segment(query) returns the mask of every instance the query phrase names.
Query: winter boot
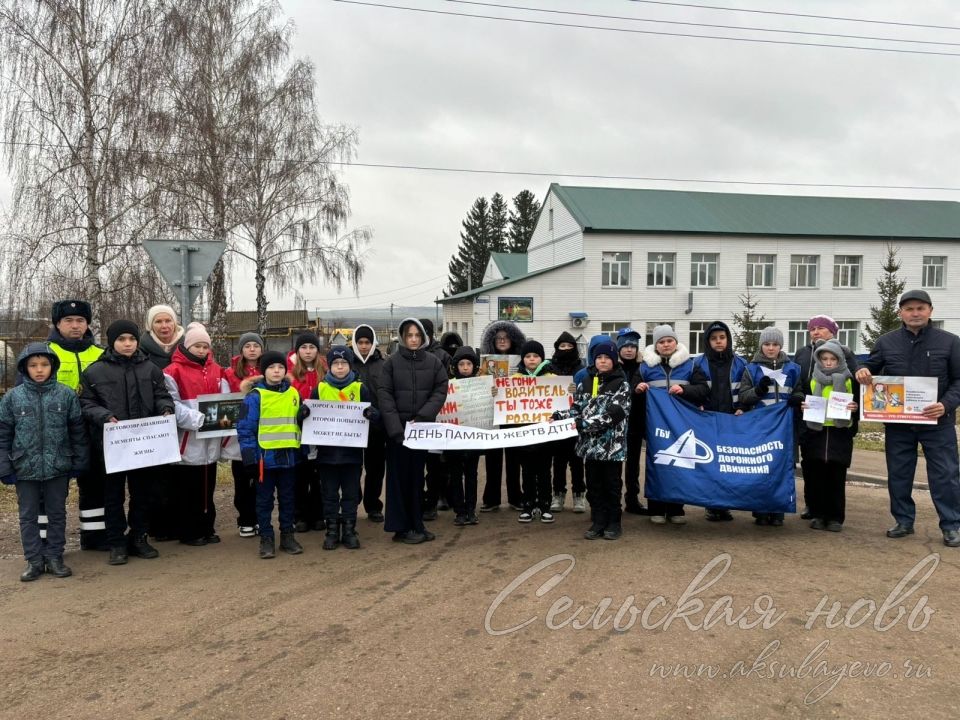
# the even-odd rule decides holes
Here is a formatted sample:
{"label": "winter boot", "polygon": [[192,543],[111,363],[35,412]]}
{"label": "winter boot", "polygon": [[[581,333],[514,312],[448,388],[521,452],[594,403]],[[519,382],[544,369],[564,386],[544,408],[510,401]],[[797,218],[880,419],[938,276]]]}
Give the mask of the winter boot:
{"label": "winter boot", "polygon": [[584,537],[591,540],[603,537],[605,525],[603,513],[597,510],[593,509],[591,511],[591,527],[584,533]]}
{"label": "winter boot", "polygon": [[108,564],[113,565],[122,565],[127,563],[128,559],[128,554],[126,548],[118,546],[110,548],[110,554],[108,560]]}
{"label": "winter boot", "polygon": [[128,553],[130,556],[148,559],[158,558],[159,552],[147,542],[147,536],[144,534],[137,536],[131,536],[128,542]]}
{"label": "winter boot", "polygon": [[294,555],[303,553],[303,548],[295,538],[293,531],[285,532],[281,531],[280,542],[280,549],[289,554]]}
{"label": "winter boot", "polygon": [[47,571],[58,578],[65,578],[72,575],[72,570],[64,564],[62,556],[57,556],[48,558],[45,561]]}
{"label": "winter boot", "polygon": [[29,561],[25,570],[21,573],[20,578],[21,582],[28,582],[36,580],[44,574],[44,561],[41,559],[37,559]]}
{"label": "winter boot", "polygon": [[326,521],[326,533],[324,538],[323,547],[324,550],[335,550],[340,542],[340,535],[339,520],[336,518],[328,518]]}
{"label": "winter boot", "polygon": [[356,522],[355,519],[344,519],[342,525],[342,545],[348,549],[360,549],[360,544],[359,539],[355,529]]}
{"label": "winter boot", "polygon": [[603,533],[603,538],[607,540],[615,540],[621,537],[622,533],[621,520],[620,512],[614,512],[609,518]]}
{"label": "winter boot", "polygon": [[276,553],[274,536],[270,535],[271,536],[261,536],[260,539],[259,555],[261,559],[269,559],[274,558]]}
{"label": "winter boot", "polygon": [[562,512],[565,501],[566,493],[565,491],[561,492],[557,492],[553,493],[550,507],[550,511],[555,513],[558,512]]}

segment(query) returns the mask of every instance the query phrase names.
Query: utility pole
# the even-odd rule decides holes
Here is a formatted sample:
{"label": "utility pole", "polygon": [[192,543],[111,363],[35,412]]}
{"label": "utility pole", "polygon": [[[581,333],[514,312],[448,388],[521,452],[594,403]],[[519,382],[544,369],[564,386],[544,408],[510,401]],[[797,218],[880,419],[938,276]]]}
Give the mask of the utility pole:
{"label": "utility pole", "polygon": [[390,328],[391,334],[395,326],[394,317],[394,304],[392,301],[390,304]]}

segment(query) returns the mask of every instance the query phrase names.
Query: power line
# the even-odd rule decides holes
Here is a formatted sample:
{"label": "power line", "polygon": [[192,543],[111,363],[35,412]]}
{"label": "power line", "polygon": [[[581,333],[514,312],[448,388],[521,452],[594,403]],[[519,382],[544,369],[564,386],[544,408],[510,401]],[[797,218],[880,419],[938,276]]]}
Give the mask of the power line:
{"label": "power line", "polygon": [[872,36],[771,28],[765,27],[716,24],[687,21],[681,21],[579,12],[484,2],[476,0],[445,0],[451,3],[530,12],[614,20],[670,25],[687,26],[758,32],[787,34],[873,41],[907,43],[959,47],[960,43]]}
{"label": "power line", "polygon": [[339,3],[385,9],[390,9],[421,13],[543,26],[594,30],[632,34],[694,39],[704,39],[761,44],[827,48],[890,53],[950,57],[960,57],[960,53],[925,50],[848,45],[836,43],[821,43],[712,35],[648,30],[556,22],[552,21],[515,18],[493,15],[473,14],[435,9],[419,8],[360,0],[332,0]]}
{"label": "power line", "polygon": [[[657,176],[619,175],[588,173],[560,172],[521,170],[507,170],[393,163],[384,163],[349,161],[318,161],[325,165],[339,165],[361,168],[505,176],[646,182],[689,183],[728,185],[852,189],[932,191],[960,192],[960,186],[942,186],[798,182]],[[206,157],[202,154],[171,151],[116,149],[118,153],[160,154],[194,158]],[[68,145],[45,144],[18,141],[14,142],[0,140],[0,145],[32,146],[37,147],[70,149]],[[270,158],[276,162],[298,162],[292,158]],[[245,159],[235,156],[224,156],[231,159]]]}
{"label": "power line", "polygon": [[758,14],[851,22],[907,27],[958,31],[960,27],[956,26],[927,24],[860,18],[799,13],[795,12],[764,10],[699,4],[679,2],[673,2],[665,0],[628,0],[629,2],[678,7]]}
{"label": "power line", "polygon": [[[420,282],[409,285],[369,294],[353,296],[353,299],[358,299],[372,297],[381,295],[390,294],[435,281],[447,277],[445,273]],[[341,300],[345,298],[341,296],[336,296],[327,298],[305,298],[303,302],[320,302]]]}

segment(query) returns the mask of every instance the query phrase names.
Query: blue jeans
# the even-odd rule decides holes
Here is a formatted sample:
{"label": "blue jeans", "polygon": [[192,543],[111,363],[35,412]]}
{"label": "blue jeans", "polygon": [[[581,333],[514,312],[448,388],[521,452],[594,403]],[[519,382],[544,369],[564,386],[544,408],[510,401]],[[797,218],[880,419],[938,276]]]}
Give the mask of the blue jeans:
{"label": "blue jeans", "polygon": [[356,521],[358,505],[360,501],[360,478],[363,467],[361,463],[351,464],[335,464],[319,463],[319,469],[323,498],[323,515],[325,519],[335,519],[339,516],[343,520]]}
{"label": "blue jeans", "polygon": [[281,533],[294,532],[294,502],[296,478],[296,467],[287,468],[264,468],[262,481],[256,479],[256,511],[260,537],[274,537],[274,531],[271,521],[274,504],[274,495],[276,491],[278,510],[278,517]]}
{"label": "blue jeans", "polygon": [[[61,557],[64,553],[66,520],[66,501],[68,493],[69,478],[64,477],[43,481],[20,481],[15,484],[18,500],[21,541],[25,557],[28,562],[44,558]],[[42,499],[45,508],[47,525],[46,532],[46,539],[41,539],[38,518]]]}
{"label": "blue jeans", "polygon": [[885,428],[885,446],[891,513],[897,523],[906,526],[913,526],[915,518],[915,505],[912,494],[917,458],[918,443],[923,449],[927,465],[927,478],[930,494],[940,519],[939,525],[942,530],[960,530],[960,461],[958,457],[956,429],[952,424],[939,425],[898,425],[888,424]]}

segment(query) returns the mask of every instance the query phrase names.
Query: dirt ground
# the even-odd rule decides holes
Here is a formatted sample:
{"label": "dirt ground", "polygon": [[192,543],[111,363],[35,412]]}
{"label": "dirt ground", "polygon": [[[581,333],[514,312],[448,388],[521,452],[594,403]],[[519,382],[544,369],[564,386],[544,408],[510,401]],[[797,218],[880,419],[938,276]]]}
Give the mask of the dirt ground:
{"label": "dirt ground", "polygon": [[[449,512],[431,525],[437,541],[417,546],[395,544],[381,527],[360,519],[362,550],[323,552],[320,532],[301,535],[305,554],[259,561],[256,540],[236,536],[230,495],[222,488],[218,495],[222,544],[198,548],[159,543],[161,558],[110,568],[103,553],[67,552],[75,577],[20,583],[16,519],[7,499],[0,527],[0,600],[2,604],[0,717],[221,718],[416,717],[543,718],[547,717],[876,718],[903,715],[927,719],[960,717],[957,683],[960,616],[957,606],[960,552],[943,547],[928,494],[918,491],[917,535],[896,542],[882,536],[890,521],[884,487],[850,486],[846,528],[839,534],[812,531],[794,515],[782,529],[754,526],[748,513],[738,513],[734,523],[708,524],[694,507],[687,526],[654,526],[644,517],[627,516],[620,541],[585,541],[586,516],[564,511],[554,525],[519,525],[513,512],[482,514],[480,526],[455,529]],[[834,617],[814,613],[821,601],[825,614],[837,603]],[[69,528],[75,544],[75,511]]]}

